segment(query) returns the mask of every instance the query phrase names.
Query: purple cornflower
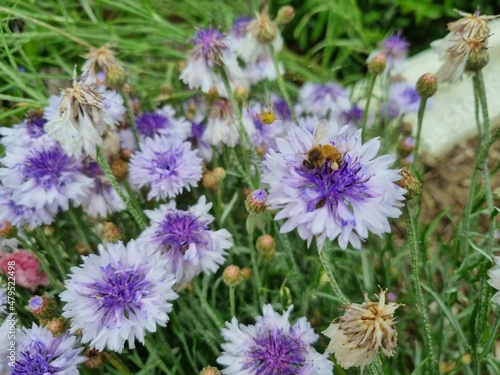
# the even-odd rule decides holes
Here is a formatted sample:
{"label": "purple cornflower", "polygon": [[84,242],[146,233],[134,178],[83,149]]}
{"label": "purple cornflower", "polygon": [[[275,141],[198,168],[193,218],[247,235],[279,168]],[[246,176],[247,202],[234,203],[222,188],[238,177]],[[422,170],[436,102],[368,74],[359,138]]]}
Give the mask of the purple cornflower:
{"label": "purple cornflower", "polygon": [[185,211],[177,209],[174,201],[160,206],[157,210],[144,211],[152,223],[140,236],[137,242],[146,243],[163,254],[163,258],[167,260],[166,269],[175,274],[178,287],[183,287],[201,272],[207,273],[215,273],[224,260],[225,250],[231,248],[230,233],[224,229],[213,231],[208,226],[214,221],[214,217],[208,213],[213,203],[206,203],[206,196],[201,196],[196,204]]}
{"label": "purple cornflower", "polygon": [[129,174],[129,179],[133,187],[139,189],[145,186],[149,187],[148,199],[155,199],[172,198],[181,193],[183,189],[190,191],[191,187],[196,187],[198,182],[202,176],[202,160],[198,155],[197,150],[191,150],[191,144],[188,142],[182,142],[176,138],[167,138],[163,136],[156,136],[153,138],[147,138],[141,146],[141,151],[134,153],[130,161]]}
{"label": "purple cornflower", "polygon": [[292,326],[289,321],[289,315],[293,308],[293,304],[281,315],[275,312],[270,304],[265,304],[263,308],[263,316],[256,317],[256,325],[240,325],[234,316],[231,322],[226,322],[226,328],[222,329],[221,333],[226,342],[221,345],[223,352],[216,362],[227,367],[222,370],[222,374],[231,375],[330,375],[333,371],[333,363],[328,360],[327,354],[320,354],[312,346],[317,340],[318,336],[313,330],[306,318],[302,317]]}
{"label": "purple cornflower", "polygon": [[[378,235],[391,231],[388,217],[397,217],[402,213],[397,207],[402,206],[403,195],[406,191],[393,183],[400,178],[397,170],[388,169],[395,159],[388,155],[375,157],[381,145],[377,138],[361,144],[361,130],[357,131],[348,125],[339,129],[334,123],[320,122],[321,130],[316,129],[314,134],[306,129],[295,127],[290,130],[287,139],[277,139],[278,151],[270,149],[264,161],[265,170],[262,181],[269,186],[268,204],[270,209],[280,210],[275,217],[276,220],[286,219],[280,231],[284,233],[297,229],[301,238],[306,239],[309,247],[313,237],[317,237],[317,247],[320,252],[325,240],[337,238],[341,248],[345,249],[349,243],[356,248],[361,248],[361,240],[367,238],[369,231]],[[316,134],[323,135],[317,139],[319,145],[334,145],[341,155],[341,160],[337,160],[333,166],[329,159],[322,163],[312,164],[307,161],[309,151],[313,146],[313,141]]]}
{"label": "purple cornflower", "polygon": [[225,35],[215,28],[209,27],[210,28],[198,30],[193,41],[194,45],[185,68],[180,75],[180,79],[191,89],[201,88],[202,91],[207,93],[214,86],[220,95],[227,98],[227,93],[219,71],[216,69],[223,69],[229,80],[232,91],[238,86],[248,88],[248,84],[239,65],[235,55],[228,47],[228,41]]}
{"label": "purple cornflower", "polygon": [[156,332],[156,325],[165,326],[169,319],[168,314],[173,308],[170,302],[179,296],[171,289],[175,282],[174,276],[167,271],[167,262],[162,258],[160,253],[147,246],[141,246],[132,240],[125,246],[121,241],[115,244],[99,245],[99,255],[92,254],[84,258],[83,265],[71,268],[71,273],[66,283],[66,290],[60,294],[61,300],[66,302],[63,308],[63,316],[71,320],[71,333],[82,328],[82,342],[100,351],[105,348],[121,352],[127,340],[129,348],[135,348],[135,338],[143,344],[145,331]]}
{"label": "purple cornflower", "polygon": [[331,118],[336,118],[345,112],[349,111],[352,106],[347,91],[341,86],[333,83],[319,84],[307,82],[303,85],[299,93],[300,105],[299,112],[312,114],[320,118],[324,118],[328,116]]}
{"label": "purple cornflower", "polygon": [[5,167],[0,169],[0,179],[4,186],[13,190],[12,198],[18,204],[37,209],[46,208],[51,212],[55,212],[59,209],[68,210],[70,201],[75,206],[79,206],[94,184],[93,180],[82,173],[82,166],[81,162],[65,153],[61,147],[47,136],[43,136],[33,141],[31,149],[25,149],[18,147],[9,149],[5,156],[0,161]]}
{"label": "purple cornflower", "polygon": [[355,103],[351,108],[347,111],[342,112],[338,117],[338,121],[340,125],[344,125],[351,124],[355,125],[356,124],[362,119],[363,115],[363,110],[359,108]]}
{"label": "purple cornflower", "polygon": [[175,111],[171,106],[167,105],[157,111],[152,113],[143,113],[136,118],[136,123],[137,129],[142,141],[146,138],[152,138],[156,135],[162,135],[180,138],[182,140],[186,140],[191,134],[190,124],[183,118],[175,118]]}
{"label": "purple cornflower", "polygon": [[46,121],[40,114],[34,114],[27,118],[20,124],[15,125],[11,127],[0,127],[0,134],[3,138],[0,138],[0,143],[6,147],[6,148],[19,146],[27,148],[31,146],[32,141],[46,134],[43,128]]}
{"label": "purple cornflower", "polygon": [[275,118],[273,122],[268,124],[263,123],[261,119],[262,114],[270,110],[259,104],[251,106],[245,115],[247,121],[252,121],[255,128],[255,131],[251,138],[254,146],[259,147],[257,146],[263,147],[263,151],[267,151],[268,148],[276,148],[276,138],[285,135],[285,129],[283,121],[274,114]]}
{"label": "purple cornflower", "polygon": [[203,139],[203,135],[205,131],[205,126],[200,123],[195,122],[191,121],[191,130],[192,136],[191,141],[195,149],[197,149],[199,153],[203,160],[207,163],[211,163],[213,156],[213,150],[209,143],[205,142]]}
{"label": "purple cornflower", "polygon": [[75,348],[78,342],[76,337],[68,334],[64,334],[60,336],[56,337],[44,327],[39,327],[34,322],[31,329],[24,328],[20,333],[18,345],[18,351],[15,363],[11,370],[11,375],[36,375],[34,374],[74,375],[79,374],[77,366],[85,361],[85,357],[81,355],[82,348]]}
{"label": "purple cornflower", "polygon": [[420,97],[416,91],[414,86],[404,82],[396,82],[391,85],[389,91],[389,101],[381,104],[380,111],[382,116],[389,119],[393,119],[405,114],[418,112],[418,110],[420,103]]}
{"label": "purple cornflower", "polygon": [[406,58],[408,54],[408,42],[398,33],[383,40],[379,45],[379,49],[372,52],[369,56],[366,62],[368,63],[378,54],[382,54],[386,59],[386,65],[385,72],[393,71],[397,73],[401,73],[404,69],[403,63]]}

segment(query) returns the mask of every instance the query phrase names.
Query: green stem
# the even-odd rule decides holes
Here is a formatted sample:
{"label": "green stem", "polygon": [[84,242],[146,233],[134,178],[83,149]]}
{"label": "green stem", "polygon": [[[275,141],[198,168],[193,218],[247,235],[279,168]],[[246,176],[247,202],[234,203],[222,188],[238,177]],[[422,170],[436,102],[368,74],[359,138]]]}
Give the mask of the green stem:
{"label": "green stem", "polygon": [[368,117],[368,113],[373,92],[377,76],[373,74],[370,77],[370,79],[367,93],[367,97],[365,106],[361,123],[362,134],[364,135],[365,134],[365,130]]}
{"label": "green stem", "polygon": [[230,307],[230,311],[231,317],[235,317],[236,316],[235,311],[235,286],[229,286],[229,291]]}
{"label": "green stem", "polygon": [[121,375],[132,375],[132,372],[130,372],[119,358],[113,353],[112,353],[105,351],[101,352],[103,353],[103,354],[106,358],[118,371]]}
{"label": "green stem", "polygon": [[145,336],[145,344],[148,350],[148,351],[153,357],[158,367],[163,370],[164,373],[168,375],[174,375],[168,368],[161,358],[160,357],[158,353],[154,347],[149,336]]}
{"label": "green stem", "polygon": [[500,325],[500,313],[497,312],[495,315],[495,319],[494,322],[491,327],[492,327],[482,353],[482,358],[486,357],[492,350],[495,340],[497,331]]}
{"label": "green stem", "polygon": [[100,167],[108,178],[113,187],[125,203],[128,211],[134,219],[138,225],[142,232],[147,226],[144,216],[143,212],[136,209],[136,208],[129,198],[126,196],[112,172],[105,156],[102,151],[102,149],[98,147],[97,150],[97,161]]}
{"label": "green stem", "polygon": [[278,86],[283,97],[289,109],[293,119],[296,125],[300,126],[294,107],[291,101],[285,86],[285,83],[281,74],[280,73],[278,61],[276,52],[272,44],[270,44],[269,47],[271,55],[273,62],[274,68],[276,72]]}
{"label": "green stem", "polygon": [[224,327],[224,321],[220,319],[220,318],[214,311],[211,306],[206,299],[206,298],[199,290],[195,288],[196,293],[200,301],[202,309],[203,309],[204,313],[208,315],[208,316],[216,326],[216,327],[220,329],[220,328]]}
{"label": "green stem", "polygon": [[423,325],[424,333],[424,343],[426,348],[427,354],[431,361],[430,366],[430,374],[439,374],[432,344],[431,335],[429,325],[429,319],[427,310],[423,296],[420,283],[418,258],[419,250],[418,239],[416,235],[416,231],[415,224],[411,216],[409,207],[406,205],[403,210],[407,231],[407,235],[409,242],[411,257],[412,279],[414,286],[418,305]]}
{"label": "green stem", "polygon": [[54,247],[49,242],[42,228],[38,227],[33,231],[35,232],[37,241],[40,243],[42,249],[44,249],[50,256],[55,264],[60,276],[60,280],[63,281],[65,280],[67,275],[67,271],[66,267],[63,263],[61,255],[55,252]]}
{"label": "green stem", "polygon": [[319,257],[323,267],[329,279],[330,284],[334,293],[339,300],[342,305],[346,306],[350,304],[349,299],[344,295],[339,286],[334,276],[328,259],[327,258],[327,252],[330,248],[330,242],[326,241],[324,246],[319,252]]}
{"label": "green stem", "polygon": [[137,128],[135,120],[135,116],[133,108],[130,104],[130,99],[129,94],[122,89],[122,90],[119,91],[122,96],[124,100],[124,105],[126,109],[127,117],[130,126],[132,130],[137,147],[140,151],[140,137]]}
{"label": "green stem", "polygon": [[253,270],[253,276],[252,278],[254,281],[257,297],[257,300],[260,307],[262,305],[261,296],[261,292],[262,288],[261,283],[260,273],[257,261],[256,252],[253,241],[254,233],[254,221],[253,214],[249,214],[246,224],[247,228],[248,238],[248,246],[250,250],[252,268]]}
{"label": "green stem", "polygon": [[413,161],[411,169],[413,173],[416,173],[417,167],[417,163],[419,156],[418,151],[419,153],[419,148],[420,144],[421,136],[422,125],[425,111],[427,100],[427,98],[423,97],[421,97],[421,98],[418,111],[417,130],[415,142],[415,147],[413,153],[414,158]]}
{"label": "green stem", "polygon": [[71,207],[68,211],[68,214],[80,238],[88,252],[88,253],[92,253],[93,251],[91,246],[89,242],[85,231],[82,226],[80,219],[77,216],[74,211],[74,208]]}

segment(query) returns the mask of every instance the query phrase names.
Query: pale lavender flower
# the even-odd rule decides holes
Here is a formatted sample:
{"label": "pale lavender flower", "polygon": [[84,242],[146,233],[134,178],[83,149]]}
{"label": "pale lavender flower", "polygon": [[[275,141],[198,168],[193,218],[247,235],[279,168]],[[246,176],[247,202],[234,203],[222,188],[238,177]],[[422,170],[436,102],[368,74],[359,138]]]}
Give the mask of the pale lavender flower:
{"label": "pale lavender flower", "polygon": [[383,40],[380,44],[378,50],[372,52],[369,56],[366,62],[369,63],[376,55],[381,54],[386,58],[386,65],[385,72],[394,71],[392,72],[401,73],[404,69],[404,62],[408,54],[408,42],[398,33]]}
{"label": "pale lavender flower", "polygon": [[343,113],[351,110],[352,105],[347,92],[346,89],[339,85],[332,83],[320,84],[308,82],[303,85],[299,93],[300,104],[299,108],[299,112],[312,114],[320,118],[324,118],[328,116],[331,118],[338,118]]}
{"label": "pale lavender flower", "polygon": [[16,189],[8,188],[0,184],[0,222],[6,221],[19,229],[23,229],[28,224],[32,229],[42,224],[50,224],[54,219],[56,212],[48,210],[46,207],[36,208],[32,207],[28,207],[17,202],[13,197]]}
{"label": "pale lavender flower", "polygon": [[75,375],[79,374],[77,366],[85,361],[85,357],[81,355],[83,347],[77,348],[78,342],[76,337],[68,334],[64,334],[60,336],[56,337],[44,327],[39,327],[34,322],[30,329],[24,328],[20,333],[20,337],[18,337],[18,351],[15,363],[11,370],[11,375],[53,374],[56,375]]}
{"label": "pale lavender flower", "polygon": [[80,206],[90,189],[94,184],[93,180],[83,174],[81,161],[71,157],[56,143],[47,136],[43,136],[33,141],[31,149],[25,149],[18,147],[9,149],[4,157],[0,161],[5,167],[0,169],[0,179],[5,187],[12,189],[13,193],[12,198],[17,204],[36,209],[46,208],[49,212],[55,212],[59,209],[68,210],[70,201],[74,206]]}
{"label": "pale lavender flower", "polygon": [[180,75],[180,79],[191,89],[200,89],[207,93],[213,87],[215,87],[220,96],[227,97],[227,93],[219,70],[223,69],[228,78],[232,91],[238,86],[248,88],[248,84],[240,67],[235,55],[228,46],[228,41],[225,35],[215,28],[210,27],[206,29],[198,30],[193,41],[194,45],[185,68]]}
{"label": "pale lavender flower", "polygon": [[91,161],[87,161],[86,170],[87,175],[93,178],[94,182],[94,186],[92,187],[82,203],[82,207],[87,214],[91,217],[99,217],[103,218],[113,213],[123,211],[126,207],[126,205],[96,162]]}
{"label": "pale lavender flower", "polygon": [[194,148],[198,150],[199,154],[206,163],[211,163],[213,156],[213,150],[209,143],[203,140],[203,135],[205,131],[205,126],[200,123],[191,122],[191,132],[192,134],[191,141],[194,147]]}
{"label": "pale lavender flower", "polygon": [[414,85],[411,85],[405,82],[396,82],[391,84],[389,90],[389,101],[380,105],[380,112],[382,116],[389,119],[393,119],[405,114],[418,112],[420,101],[420,97],[416,91]]}
{"label": "pale lavender flower", "polygon": [[222,374],[230,375],[331,375],[333,371],[333,363],[328,360],[328,355],[318,353],[312,345],[317,341],[318,337],[305,317],[299,318],[295,324],[291,325],[289,321],[289,316],[293,308],[293,304],[281,315],[275,312],[270,304],[265,304],[263,308],[263,316],[256,317],[256,325],[240,325],[234,316],[231,322],[226,322],[226,328],[222,329],[221,333],[226,342],[221,345],[223,352],[216,362],[227,367],[222,370]]}
{"label": "pale lavender flower", "polygon": [[99,245],[99,255],[92,254],[84,258],[83,265],[71,268],[71,273],[66,282],[66,290],[60,294],[61,300],[66,302],[63,308],[63,316],[71,320],[71,333],[82,328],[82,342],[100,351],[107,349],[121,352],[127,340],[129,348],[135,348],[135,338],[143,344],[145,331],[156,332],[156,325],[165,326],[169,319],[168,313],[172,310],[171,302],[179,296],[171,289],[175,282],[174,276],[167,271],[167,262],[162,258],[160,253],[147,246],[141,246],[132,240],[125,246],[121,241],[115,244]]}
{"label": "pale lavender flower", "polygon": [[[264,161],[265,170],[262,181],[269,186],[268,204],[270,209],[278,210],[275,220],[286,220],[280,231],[284,233],[297,229],[299,236],[307,241],[309,247],[313,237],[317,237],[317,244],[319,252],[325,241],[337,238],[341,248],[345,249],[349,243],[356,248],[361,248],[361,240],[368,238],[368,232],[380,235],[391,230],[388,218],[397,217],[401,214],[399,207],[404,199],[405,190],[397,186],[394,182],[400,179],[399,172],[388,168],[395,160],[391,155],[376,156],[380,146],[379,139],[373,139],[362,145],[361,138],[361,131],[356,131],[350,126],[345,126],[339,129],[333,122],[326,127],[326,122],[320,122],[322,130],[314,133],[300,127],[295,127],[290,130],[287,139],[277,139],[278,151],[270,149]],[[329,161],[312,167],[307,161],[307,153],[313,146],[314,137],[319,134],[318,144],[335,146],[342,156],[342,160],[334,167]]]}
{"label": "pale lavender flower", "polygon": [[183,287],[202,272],[207,274],[214,273],[225,260],[226,250],[232,247],[231,234],[225,229],[211,231],[209,225],[214,221],[214,217],[208,213],[213,203],[206,203],[206,196],[201,196],[196,204],[184,211],[177,209],[174,201],[161,205],[158,209],[145,211],[151,222],[150,226],[140,235],[138,242],[148,244],[163,254],[163,258],[167,260],[166,269],[175,274],[178,287]]}
{"label": "pale lavender flower", "polygon": [[32,141],[46,134],[43,128],[46,120],[40,116],[34,115],[26,119],[20,124],[15,125],[11,127],[1,127],[0,130],[0,143],[8,149],[10,147],[23,147],[27,148],[31,147]]}
{"label": "pale lavender flower", "polygon": [[255,130],[251,138],[254,146],[262,146],[265,152],[269,148],[276,148],[276,138],[285,135],[285,127],[282,120],[274,114],[275,118],[274,122],[267,124],[263,123],[261,117],[262,112],[273,111],[260,104],[255,104],[250,107],[244,115],[247,121],[252,121],[254,126]]}
{"label": "pale lavender flower", "polygon": [[185,189],[190,192],[191,187],[196,187],[198,182],[202,176],[202,160],[198,155],[197,150],[191,150],[191,145],[188,141],[184,142],[176,138],[167,138],[163,136],[156,136],[153,138],[147,138],[141,146],[141,151],[134,153],[130,161],[129,172],[129,178],[131,185],[137,189],[146,186],[150,188],[148,195],[148,199],[155,199],[172,198],[181,193]]}

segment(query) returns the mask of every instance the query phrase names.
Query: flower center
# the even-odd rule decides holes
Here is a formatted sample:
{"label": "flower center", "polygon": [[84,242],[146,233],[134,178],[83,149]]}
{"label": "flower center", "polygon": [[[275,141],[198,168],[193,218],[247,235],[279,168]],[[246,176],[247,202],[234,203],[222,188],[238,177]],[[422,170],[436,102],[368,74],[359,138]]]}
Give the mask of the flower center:
{"label": "flower center", "polygon": [[155,234],[154,239],[166,247],[167,251],[172,250],[181,252],[183,254],[188,250],[191,243],[199,244],[207,242],[204,238],[204,232],[209,229],[207,224],[203,221],[198,220],[196,216],[188,212],[173,212],[166,215]]}
{"label": "flower center", "polygon": [[161,115],[156,113],[146,113],[137,117],[136,123],[138,132],[145,137],[151,138],[158,133],[158,130],[162,129],[168,126],[168,119]]}
{"label": "flower center", "polygon": [[35,341],[29,344],[24,351],[19,354],[19,358],[16,362],[12,369],[12,375],[44,375],[56,373],[60,370],[59,369],[50,365],[49,362],[52,359],[53,355],[49,354],[47,349],[44,344]]}
{"label": "flower center", "polygon": [[161,152],[155,153],[155,157],[152,161],[154,168],[153,174],[157,174],[159,173],[162,177],[174,175],[177,175],[177,171],[180,154],[172,149],[165,152]]}
{"label": "flower center", "polygon": [[118,314],[127,316],[131,311],[141,308],[141,300],[149,294],[148,288],[150,284],[146,279],[145,273],[130,267],[126,267],[121,264],[116,268],[109,264],[108,266],[99,268],[103,275],[103,280],[94,283],[93,288],[98,292],[92,296],[100,301],[100,306],[106,309],[114,311]]}
{"label": "flower center", "polygon": [[366,176],[362,166],[356,159],[352,161],[349,155],[345,155],[343,161],[338,169],[333,171],[330,166],[330,164],[327,160],[323,165],[311,170],[302,165],[296,168],[297,172],[307,180],[306,189],[312,190],[314,198],[310,200],[307,207],[307,211],[309,212],[327,205],[333,210],[338,206],[341,201],[349,206],[352,199],[359,201],[371,197],[366,184],[370,177]]}
{"label": "flower center", "polygon": [[262,375],[297,375],[306,363],[306,351],[304,343],[299,338],[294,338],[284,334],[281,330],[275,331],[260,332],[254,340],[254,344],[245,352],[246,358],[242,370],[250,369],[257,374]]}
{"label": "flower center", "polygon": [[192,51],[192,54],[195,59],[201,56],[205,61],[208,66],[212,68],[216,65],[220,65],[220,59],[222,54],[227,48],[227,47],[224,41],[224,35],[219,30],[211,28],[203,29],[198,31],[193,41],[195,45]]}
{"label": "flower center", "polygon": [[57,182],[65,173],[74,169],[72,160],[70,158],[60,147],[54,147],[48,150],[36,151],[29,155],[24,163],[22,171],[25,177],[35,179],[36,183],[39,183],[49,188],[52,184]]}

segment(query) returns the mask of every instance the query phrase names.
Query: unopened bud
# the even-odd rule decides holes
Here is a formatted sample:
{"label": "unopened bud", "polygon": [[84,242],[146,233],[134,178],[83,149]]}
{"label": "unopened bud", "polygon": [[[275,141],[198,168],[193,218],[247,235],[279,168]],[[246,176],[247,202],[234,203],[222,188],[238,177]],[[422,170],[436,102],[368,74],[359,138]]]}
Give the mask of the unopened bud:
{"label": "unopened bud", "polygon": [[267,194],[266,190],[259,189],[254,191],[247,195],[245,202],[245,207],[249,213],[258,214],[263,212],[266,210]]}
{"label": "unopened bud", "polygon": [[0,223],[0,236],[6,239],[10,239],[15,237],[17,233],[17,228],[7,221],[4,221]]}
{"label": "unopened bud", "polygon": [[200,375],[221,375],[221,373],[216,367],[210,366],[206,366],[208,367],[205,367],[201,370]]}
{"label": "unopened bud", "polygon": [[218,190],[218,181],[213,172],[208,170],[205,170],[202,177],[202,185],[207,189],[211,190],[215,192]]}
{"label": "unopened bud", "polygon": [[406,190],[407,192],[405,195],[407,200],[410,200],[417,195],[419,195],[421,191],[421,184],[417,177],[413,174],[406,168],[402,168],[399,173],[401,175],[401,179],[395,182],[396,184]]}
{"label": "unopened bud", "polygon": [[403,121],[400,126],[399,129],[400,133],[405,136],[410,136],[412,133],[413,127],[411,123],[412,122],[404,121]]}
{"label": "unopened bud", "polygon": [[45,225],[43,228],[44,234],[47,236],[52,236],[55,232],[55,228],[51,225]]}
{"label": "unopened bud", "polygon": [[241,267],[241,272],[243,280],[245,280],[245,281],[250,279],[252,273],[251,269],[247,267],[243,267],[242,269]]}
{"label": "unopened bud", "polygon": [[484,68],[488,64],[489,60],[489,51],[485,48],[480,48],[476,49],[471,50],[467,59],[465,69],[466,71],[477,72]]}
{"label": "unopened bud", "polygon": [[208,103],[212,103],[218,100],[220,97],[216,88],[217,87],[212,86],[209,90],[205,95],[205,97]]}
{"label": "unopened bud", "polygon": [[380,54],[375,55],[368,63],[368,72],[374,75],[379,75],[385,71],[386,65],[386,57],[382,54],[378,53]]}
{"label": "unopened bud", "polygon": [[289,23],[293,20],[295,14],[294,12],[294,8],[291,6],[282,6],[278,11],[276,18],[276,23],[279,25],[285,25]]}
{"label": "unopened bud", "polygon": [[88,249],[86,245],[82,242],[80,242],[75,245],[75,252],[80,255],[85,256],[89,254]]}
{"label": "unopened bud", "polygon": [[415,139],[411,137],[408,137],[401,141],[398,148],[399,152],[399,153],[402,157],[406,157],[411,154],[411,153],[414,149],[415,145]]}
{"label": "unopened bud", "polygon": [[226,172],[224,168],[220,167],[218,167],[213,170],[213,174],[217,181],[219,181],[219,182],[224,180],[226,176]]}
{"label": "unopened bud", "polygon": [[132,151],[129,149],[121,149],[120,152],[120,157],[123,159],[121,160],[129,161],[132,155]]}
{"label": "unopened bud", "polygon": [[426,73],[419,78],[416,85],[416,91],[420,97],[425,98],[429,98],[433,96],[436,92],[438,88],[438,81],[435,75],[431,73]]}
{"label": "unopened bud", "polygon": [[267,259],[269,259],[273,257],[275,253],[275,240],[271,235],[267,234],[264,234],[259,237],[258,238],[256,242],[256,247],[257,251],[261,254]]}
{"label": "unopened bud", "polygon": [[112,64],[108,69],[106,73],[107,84],[111,87],[117,89],[121,89],[125,83],[126,81],[126,74],[124,70],[121,66],[117,64]]}
{"label": "unopened bud", "polygon": [[55,337],[60,336],[66,332],[69,326],[69,324],[68,320],[62,317],[57,317],[52,319],[51,319],[46,326],[46,327]]}
{"label": "unopened bud", "polygon": [[265,151],[266,152],[264,147],[260,146],[256,146],[255,149],[257,153],[257,155],[261,158],[265,155]]}
{"label": "unopened bud", "polygon": [[248,90],[241,86],[238,86],[234,91],[234,95],[237,102],[241,104],[246,102],[248,98]]}
{"label": "unopened bud", "polygon": [[104,225],[103,241],[109,243],[115,243],[121,240],[123,240],[123,236],[124,237],[122,232],[114,223],[110,222],[105,222]]}
{"label": "unopened bud", "polygon": [[97,350],[93,349],[87,349],[84,354],[88,359],[84,362],[84,364],[87,368],[94,369],[101,367],[104,363],[106,359],[105,355],[101,352]]}
{"label": "unopened bud", "polygon": [[28,308],[31,313],[38,319],[48,319],[53,318],[56,312],[57,306],[55,298],[51,296],[42,296],[36,295],[29,299],[28,304]]}
{"label": "unopened bud", "polygon": [[273,42],[276,38],[278,33],[278,29],[275,23],[271,21],[267,12],[266,8],[261,14],[257,15],[257,19],[254,20],[248,25],[247,30],[256,38],[259,43],[265,44],[269,44]]}
{"label": "unopened bud", "polygon": [[110,168],[113,174],[118,181],[120,181],[124,180],[128,173],[128,163],[123,160],[119,157],[115,156],[112,156],[109,161]]}
{"label": "unopened bud", "polygon": [[241,272],[240,267],[239,267],[235,265],[230,265],[224,270],[223,275],[223,279],[227,286],[236,286],[242,282],[243,278]]}

